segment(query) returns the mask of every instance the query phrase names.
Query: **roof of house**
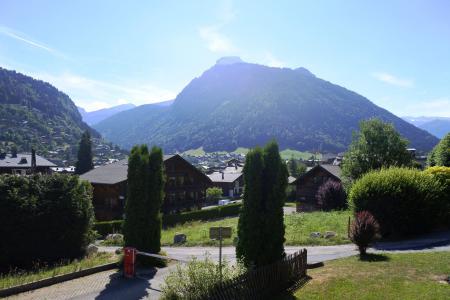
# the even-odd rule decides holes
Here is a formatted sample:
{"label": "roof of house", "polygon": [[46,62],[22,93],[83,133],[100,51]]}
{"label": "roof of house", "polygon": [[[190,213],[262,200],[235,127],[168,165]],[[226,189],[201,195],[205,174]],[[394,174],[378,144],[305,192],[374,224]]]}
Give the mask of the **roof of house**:
{"label": "roof of house", "polygon": [[289,176],[288,179],[288,184],[291,184],[296,181],[296,178],[292,176]]}
{"label": "roof of house", "polygon": [[319,168],[322,168],[333,176],[340,180],[341,180],[341,170],[340,166],[336,165],[324,164],[322,165],[317,165],[313,167],[307,169],[307,172],[295,180],[293,183],[298,181],[298,180],[310,175],[310,174]]}
{"label": "roof of house", "polygon": [[[80,178],[88,181],[91,183],[104,184],[114,184],[125,181],[127,180],[128,166],[128,159],[124,159],[110,164],[109,164],[98,167],[81,175],[80,174]],[[164,155],[163,160],[165,161],[173,157],[179,155]]]}
{"label": "roof of house", "polygon": [[218,172],[214,172],[214,173],[207,175],[211,180],[212,182],[217,183],[231,183],[239,179],[243,174],[241,173],[228,173]]}
{"label": "roof of house", "polygon": [[[31,168],[31,154],[19,154],[18,153],[16,157],[14,157],[10,154],[6,154],[5,158],[0,158],[0,168]],[[39,167],[56,167],[56,165],[44,158],[38,155],[36,155],[36,166]]]}

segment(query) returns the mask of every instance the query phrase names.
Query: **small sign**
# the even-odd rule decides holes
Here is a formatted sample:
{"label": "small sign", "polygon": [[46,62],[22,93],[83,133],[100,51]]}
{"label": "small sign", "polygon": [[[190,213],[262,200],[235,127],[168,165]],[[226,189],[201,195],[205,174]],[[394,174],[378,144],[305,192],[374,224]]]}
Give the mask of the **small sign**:
{"label": "small sign", "polygon": [[221,228],[221,235],[222,239],[227,238],[231,238],[232,234],[232,228],[230,227],[210,227],[210,229],[209,233],[210,239],[219,239],[219,232]]}

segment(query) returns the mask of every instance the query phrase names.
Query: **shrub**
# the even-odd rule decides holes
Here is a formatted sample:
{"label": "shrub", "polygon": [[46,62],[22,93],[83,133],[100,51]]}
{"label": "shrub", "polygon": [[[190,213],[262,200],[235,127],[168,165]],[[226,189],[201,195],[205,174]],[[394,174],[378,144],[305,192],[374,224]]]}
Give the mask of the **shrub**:
{"label": "shrub", "polygon": [[174,226],[177,224],[181,224],[190,221],[205,221],[230,216],[236,216],[239,214],[242,204],[240,203],[234,203],[228,205],[206,209],[197,210],[193,211],[185,212],[177,214],[171,214],[163,215],[163,226],[168,227]]}
{"label": "shrub", "polygon": [[322,210],[328,211],[332,210],[341,209],[347,209],[346,193],[341,183],[334,180],[329,180],[321,185],[316,194],[317,201]]}
{"label": "shrub", "polygon": [[208,200],[209,201],[214,202],[218,200],[222,195],[222,189],[218,187],[211,187],[206,190],[206,196]]}
{"label": "shrub", "polygon": [[2,239],[0,246],[0,268],[7,268],[12,266],[23,267],[28,267],[39,261],[52,262],[64,259],[70,259],[78,257],[84,254],[85,248],[90,241],[93,216],[92,199],[92,188],[88,182],[80,181],[77,176],[54,174],[56,175],[38,175],[27,177],[4,175],[0,176],[0,235]]}
{"label": "shrub", "polygon": [[450,167],[445,167],[441,166],[441,167],[436,166],[425,169],[424,173],[430,175],[442,185],[445,191],[441,202],[440,206],[445,209],[441,209],[441,214],[440,219],[446,221],[447,225],[450,225]]}
{"label": "shrub", "polygon": [[352,223],[350,229],[350,240],[357,245],[361,256],[366,254],[366,250],[369,245],[378,237],[379,231],[379,224],[375,219],[368,211],[363,211],[356,213],[355,218]]}
{"label": "shrub", "polygon": [[[178,265],[176,270],[172,271],[165,279],[165,284],[162,288],[162,295],[161,299],[169,300],[184,299],[199,299],[210,291],[220,283],[220,275],[218,263],[216,263],[208,257],[203,261],[194,259],[182,267]],[[239,264],[234,267],[225,261],[222,264],[222,279],[223,281],[235,278],[244,272],[244,268]]]}
{"label": "shrub", "polygon": [[94,223],[94,229],[101,237],[105,237],[109,234],[114,233],[120,233],[122,232],[123,220],[115,220],[111,221],[107,221],[99,222]]}
{"label": "shrub", "polygon": [[422,233],[427,231],[442,223],[441,215],[441,210],[446,209],[442,205],[442,199],[446,197],[444,188],[437,180],[423,172],[416,170],[401,168],[391,168],[370,172],[365,175],[353,185],[349,197],[349,202],[355,212],[368,211],[373,215],[380,225],[381,233],[385,236],[390,234],[399,235],[404,235]]}
{"label": "shrub", "polygon": [[[162,216],[163,224],[164,227],[171,227],[177,224],[182,224],[191,221],[205,221],[231,216],[236,216],[240,213],[241,203],[234,203],[228,205],[207,209],[185,212],[177,214],[170,214]],[[122,233],[122,228],[123,220],[115,220],[111,221],[97,222],[94,225],[94,230],[96,230],[100,235],[104,237],[108,234],[113,233]]]}

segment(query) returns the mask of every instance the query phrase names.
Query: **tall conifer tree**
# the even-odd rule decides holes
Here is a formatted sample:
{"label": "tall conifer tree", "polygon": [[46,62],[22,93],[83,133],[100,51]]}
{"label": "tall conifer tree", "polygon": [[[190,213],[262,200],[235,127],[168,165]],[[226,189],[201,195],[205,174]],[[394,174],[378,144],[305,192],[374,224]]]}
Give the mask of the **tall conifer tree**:
{"label": "tall conifer tree", "polygon": [[238,243],[236,249],[237,257],[241,259],[247,267],[256,267],[272,263],[281,259],[284,257],[284,234],[283,207],[286,197],[286,192],[288,173],[287,168],[280,156],[277,143],[274,141],[266,145],[265,149],[256,148],[247,154],[246,163],[244,169],[244,182],[245,186],[243,206],[239,219],[238,228]]}
{"label": "tall conifer tree", "polygon": [[89,131],[86,130],[82,135],[79,145],[78,154],[78,159],[76,163],[75,173],[78,174],[83,174],[93,169],[94,165],[93,166],[92,144],[90,135]]}
{"label": "tall conifer tree", "polygon": [[[160,212],[164,196],[164,179],[163,158],[162,149],[153,146],[150,155],[146,145],[134,146],[129,157],[128,174],[128,190],[127,199],[125,207],[125,220],[123,229],[125,242],[125,245],[134,247],[141,251],[152,253],[159,253],[161,249],[161,232],[162,220]],[[159,261],[141,257],[140,261],[146,263],[160,263]]]}

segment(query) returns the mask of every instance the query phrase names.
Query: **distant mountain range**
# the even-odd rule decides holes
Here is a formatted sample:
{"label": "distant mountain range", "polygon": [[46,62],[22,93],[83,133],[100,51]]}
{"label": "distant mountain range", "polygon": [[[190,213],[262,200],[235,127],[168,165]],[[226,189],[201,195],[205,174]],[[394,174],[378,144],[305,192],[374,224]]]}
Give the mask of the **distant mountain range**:
{"label": "distant mountain range", "polygon": [[103,140],[98,132],[89,127],[83,120],[76,106],[68,96],[48,83],[30,77],[17,72],[0,68],[0,151],[11,152],[14,148],[19,152],[30,152],[32,148],[36,149],[38,154],[45,156],[60,165],[64,163],[73,164],[76,160],[78,145],[82,132],[89,130],[93,139],[94,154],[99,156],[100,160],[111,158],[122,156],[120,149]]}
{"label": "distant mountain range", "polygon": [[404,116],[403,119],[412,124],[420,128],[425,130],[439,138],[443,138],[446,134],[450,132],[450,117],[416,117]]}
{"label": "distant mountain range", "polygon": [[88,112],[84,109],[80,107],[77,107],[82,117],[83,121],[87,123],[89,125],[93,125],[98,123],[101,121],[118,113],[135,107],[135,105],[133,104],[122,104],[124,105],[120,105],[109,108],[102,109],[94,111]]}
{"label": "distant mountain range", "polygon": [[323,151],[338,152],[346,150],[351,141],[352,132],[358,129],[358,125],[361,120],[376,117],[393,124],[400,133],[411,142],[411,146],[423,151],[428,151],[438,142],[437,138],[427,132],[412,125],[384,109],[377,106],[364,97],[342,87],[318,78],[305,68],[292,69],[284,68],[275,68],[242,62],[238,57],[220,59],[217,64],[189,83],[169,106],[153,105],[144,105],[118,113],[93,126],[108,139],[128,149],[135,144],[145,143],[162,146],[166,152],[184,151],[201,147],[206,151],[232,151],[239,147],[252,147],[263,144],[275,137],[283,150],[287,148],[304,151]]}

